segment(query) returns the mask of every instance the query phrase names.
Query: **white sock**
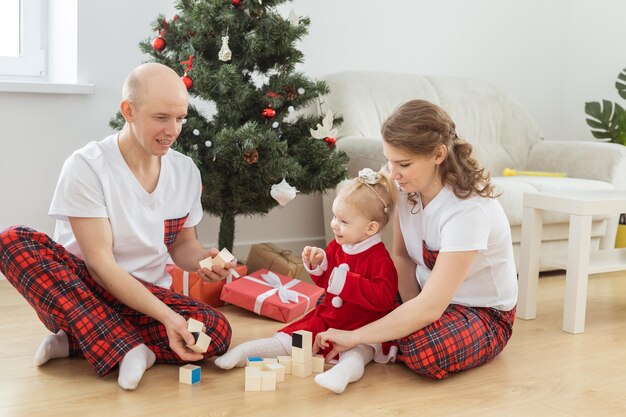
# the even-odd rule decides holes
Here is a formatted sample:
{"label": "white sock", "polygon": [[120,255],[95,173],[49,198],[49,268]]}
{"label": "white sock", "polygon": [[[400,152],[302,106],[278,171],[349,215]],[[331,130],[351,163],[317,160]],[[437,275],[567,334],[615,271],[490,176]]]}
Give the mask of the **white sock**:
{"label": "white sock", "polygon": [[59,358],[64,358],[69,356],[69,344],[67,335],[63,330],[59,330],[56,334],[46,336],[36,351],[34,359],[34,363],[36,366],[40,366],[52,359]]}
{"label": "white sock", "polygon": [[321,386],[330,390],[338,394],[343,392],[349,383],[359,380],[363,375],[365,365],[369,363],[374,357],[374,350],[371,346],[363,345],[358,345],[353,348],[341,354],[339,361],[334,367],[327,371],[319,374],[315,376],[315,382]]}
{"label": "white sock", "polygon": [[139,383],[145,371],[151,367],[155,363],[156,357],[154,353],[144,344],[140,344],[128,352],[126,354],[120,362],[119,371],[118,384],[123,388],[129,390],[135,389]]}
{"label": "white sock", "polygon": [[225,354],[215,360],[215,365],[222,369],[231,369],[234,367],[241,367],[245,366],[247,357],[258,357],[271,358],[289,354],[282,343],[275,337],[268,338],[260,339],[245,342],[231,349]]}

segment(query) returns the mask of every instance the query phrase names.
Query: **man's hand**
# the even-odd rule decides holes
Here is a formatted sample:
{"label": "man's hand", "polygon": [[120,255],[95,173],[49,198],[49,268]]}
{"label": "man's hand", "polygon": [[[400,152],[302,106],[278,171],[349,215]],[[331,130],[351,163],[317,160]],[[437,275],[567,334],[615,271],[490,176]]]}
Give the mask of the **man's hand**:
{"label": "man's hand", "polygon": [[194,351],[187,347],[187,345],[192,345],[196,342],[193,336],[187,329],[187,321],[181,316],[173,312],[168,319],[163,324],[165,327],[169,342],[170,348],[184,361],[197,361],[204,358],[203,354]]}
{"label": "man's hand", "polygon": [[[231,268],[236,268],[236,260],[225,263],[223,268],[218,265],[214,264],[210,268],[201,267],[197,270],[198,276],[202,279],[208,282],[217,282],[226,279]],[[219,252],[219,250],[215,248],[208,249],[205,259],[209,257],[215,257]]]}

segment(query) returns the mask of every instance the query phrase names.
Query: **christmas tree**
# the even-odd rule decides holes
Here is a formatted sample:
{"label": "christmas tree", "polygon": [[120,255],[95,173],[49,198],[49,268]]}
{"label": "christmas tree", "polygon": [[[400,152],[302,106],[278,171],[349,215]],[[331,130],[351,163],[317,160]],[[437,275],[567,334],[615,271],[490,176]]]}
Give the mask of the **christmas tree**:
{"label": "christmas tree", "polygon": [[[341,121],[329,112],[323,120],[297,111],[330,91],[324,82],[312,80],[295,70],[295,66],[303,61],[303,55],[294,45],[306,34],[310,19],[296,15],[293,10],[288,16],[281,16],[276,7],[288,0],[180,0],[175,4],[179,14],[169,19],[160,14],[153,23],[154,36],[140,43],[141,50],[150,56],[148,61],[165,64],[179,73],[195,101],[209,103],[214,109],[209,116],[191,104],[188,116],[174,148],[194,159],[200,170],[203,183],[202,202],[204,210],[220,218],[218,246],[232,250],[236,215],[263,215],[278,204],[284,205],[295,196],[296,189],[301,193],[321,192],[334,186],[346,176],[347,155],[335,149],[333,125]],[[122,128],[124,121],[119,114],[110,124],[115,128]]]}

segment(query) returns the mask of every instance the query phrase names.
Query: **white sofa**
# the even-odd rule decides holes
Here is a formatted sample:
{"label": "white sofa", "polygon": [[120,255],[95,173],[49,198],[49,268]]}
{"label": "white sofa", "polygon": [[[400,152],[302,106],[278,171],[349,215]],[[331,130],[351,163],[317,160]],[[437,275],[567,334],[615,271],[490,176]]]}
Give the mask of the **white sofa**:
{"label": "white sofa", "polygon": [[[511,225],[515,253],[518,260],[521,231],[523,193],[556,189],[626,189],[626,146],[594,141],[544,141],[537,127],[526,111],[496,88],[482,81],[443,76],[423,76],[411,74],[353,71],[332,74],[323,78],[330,86],[331,94],[320,98],[312,111],[320,115],[329,110],[345,119],[337,134],[337,147],[349,154],[348,176],[353,177],[363,166],[378,170],[385,162],[382,150],[381,125],[397,106],[412,99],[424,99],[442,106],[456,122],[458,135],[473,145],[475,155],[479,162],[490,171],[493,183],[502,194],[499,198]],[[566,250],[569,220],[566,216],[545,212],[542,242],[542,255],[554,255],[562,253]],[[618,217],[594,217],[592,228],[592,248],[606,248],[614,246]],[[501,177],[504,168],[538,171],[563,172],[568,174],[567,178],[523,176]],[[330,229],[331,204],[335,192],[324,194],[323,201],[327,241],[333,238]],[[390,227],[385,231],[384,240],[391,250]]]}

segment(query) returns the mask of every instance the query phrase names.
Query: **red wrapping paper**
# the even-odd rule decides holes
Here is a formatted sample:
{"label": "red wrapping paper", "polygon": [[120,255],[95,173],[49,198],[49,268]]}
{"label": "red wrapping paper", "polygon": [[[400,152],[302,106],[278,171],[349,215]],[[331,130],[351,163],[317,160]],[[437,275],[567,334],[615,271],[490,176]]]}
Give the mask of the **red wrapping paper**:
{"label": "red wrapping paper", "polygon": [[[291,298],[297,299],[297,302],[290,301],[284,302],[280,297],[276,288],[253,281],[244,276],[228,284],[224,285],[221,295],[222,300],[256,313],[282,322],[290,322],[311,310],[315,307],[320,296],[324,293],[323,289],[312,284],[280,274],[274,273]],[[264,282],[262,275],[271,272],[266,269],[261,269],[247,276]],[[259,302],[263,295],[268,297]],[[274,291],[272,295],[267,296],[270,291]]]}
{"label": "red wrapping paper", "polygon": [[[196,272],[188,272],[188,284],[186,289],[184,283],[184,271],[175,265],[167,265],[166,269],[173,278],[171,289],[175,292],[179,294],[187,295],[194,299],[205,303],[215,307],[223,306],[225,304],[220,297],[222,290],[227,281],[223,280],[218,282],[208,282],[201,279]],[[247,272],[247,267],[243,264],[234,269],[239,273],[240,276],[244,276]]]}

